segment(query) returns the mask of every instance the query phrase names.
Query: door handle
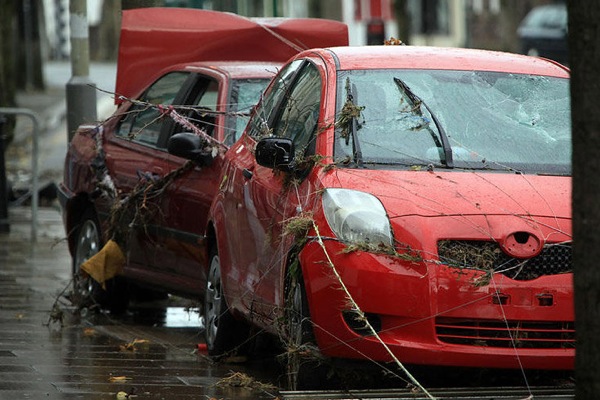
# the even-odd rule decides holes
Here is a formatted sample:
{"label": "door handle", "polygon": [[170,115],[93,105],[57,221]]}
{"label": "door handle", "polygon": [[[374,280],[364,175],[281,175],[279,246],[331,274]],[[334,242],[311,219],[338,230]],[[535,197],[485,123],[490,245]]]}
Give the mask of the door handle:
{"label": "door handle", "polygon": [[242,172],[243,176],[247,179],[251,179],[253,176],[253,172],[250,170],[246,168],[244,168]]}

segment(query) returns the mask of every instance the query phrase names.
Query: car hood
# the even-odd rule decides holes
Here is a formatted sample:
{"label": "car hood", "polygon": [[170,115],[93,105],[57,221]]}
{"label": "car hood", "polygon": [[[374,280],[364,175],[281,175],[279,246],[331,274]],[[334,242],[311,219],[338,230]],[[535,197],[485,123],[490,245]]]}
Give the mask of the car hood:
{"label": "car hood", "polygon": [[247,18],[235,14],[208,10],[157,7],[127,10],[123,11],[117,71],[116,94],[128,97],[136,95],[156,78],[158,73],[165,68],[172,65],[203,61],[269,61],[284,62],[302,50],[318,47],[343,46],[348,45],[348,32],[347,25],[338,21],[310,18]]}
{"label": "car hood", "polygon": [[399,217],[411,216],[434,217],[472,215],[520,215],[543,216],[555,218],[571,218],[571,178],[559,176],[543,176],[488,172],[445,172],[336,169],[330,186],[347,188],[372,193],[382,201],[391,219]]}
{"label": "car hood", "polygon": [[409,171],[353,170],[336,169],[329,177],[334,178],[324,186],[358,190],[373,194],[381,200],[389,217],[396,239],[408,248],[419,249],[427,254],[436,254],[438,242],[442,240],[486,241],[493,240],[501,244],[508,254],[518,257],[527,257],[540,252],[545,243],[559,243],[572,241],[571,208],[571,177],[541,176],[484,172],[445,172]]}

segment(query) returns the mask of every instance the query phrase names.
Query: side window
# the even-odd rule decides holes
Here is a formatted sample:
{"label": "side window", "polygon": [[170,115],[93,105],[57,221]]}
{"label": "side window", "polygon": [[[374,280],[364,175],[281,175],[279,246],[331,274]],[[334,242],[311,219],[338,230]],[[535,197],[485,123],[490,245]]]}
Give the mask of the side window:
{"label": "side window", "polygon": [[[218,82],[210,78],[201,77],[194,90],[197,94],[192,94],[192,98],[186,101],[186,105],[194,106],[193,110],[189,111],[186,115],[189,121],[199,128],[204,130],[209,136],[214,134],[216,122],[216,114],[219,89]],[[189,131],[188,128],[182,127],[176,131]]]}
{"label": "side window", "polygon": [[[319,115],[321,99],[321,78],[318,69],[311,63],[307,63],[299,73],[291,89],[285,97],[280,107],[280,113],[273,125],[273,134],[277,136],[290,138],[294,143],[297,156],[305,156],[315,136]],[[310,154],[315,150],[309,151]]]}
{"label": "side window", "polygon": [[248,125],[250,135],[257,138],[266,134],[270,131],[269,123],[271,122],[273,116],[273,112],[281,102],[289,88],[292,81],[299,69],[303,64],[303,60],[296,60],[284,67],[276,77],[265,93],[262,101],[257,107]]}
{"label": "side window", "polygon": [[263,92],[270,82],[269,78],[252,78],[250,79],[238,79],[232,80],[230,94],[227,104],[228,105],[225,127],[225,144],[230,145],[238,139],[244,131],[248,122],[248,115],[250,115],[253,108],[259,101]]}
{"label": "side window", "polygon": [[[117,135],[137,142],[153,146],[156,146],[159,139],[161,129],[165,120],[157,109],[146,104],[136,104],[130,108],[126,116],[121,122],[117,131]],[[138,100],[144,103],[168,105],[171,105],[189,75],[187,72],[174,72],[163,76],[156,81]]]}

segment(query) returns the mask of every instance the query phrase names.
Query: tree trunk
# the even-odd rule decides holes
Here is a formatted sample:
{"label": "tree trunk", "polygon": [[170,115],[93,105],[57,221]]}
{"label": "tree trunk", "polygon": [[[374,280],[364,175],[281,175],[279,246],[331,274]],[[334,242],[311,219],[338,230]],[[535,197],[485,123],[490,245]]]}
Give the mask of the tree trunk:
{"label": "tree trunk", "polygon": [[575,304],[577,340],[576,369],[576,399],[597,399],[600,392],[600,271],[597,264],[600,259],[600,156],[600,90],[600,23],[600,1],[568,1],[570,64],[572,70],[571,93],[573,152],[573,192],[574,270]]}
{"label": "tree trunk", "polygon": [[[16,24],[14,23],[15,9],[15,0],[4,2],[0,8],[0,107],[16,107],[16,101],[15,68],[16,59],[14,58],[16,43],[14,39],[16,37]],[[14,125],[14,117],[7,117],[7,120],[3,127],[3,132],[0,133],[6,135],[6,144],[12,141]]]}
{"label": "tree trunk", "polygon": [[[121,23],[121,1],[117,0],[104,1],[102,7],[102,14],[100,24],[92,31],[90,31],[90,59],[97,61],[112,61],[117,60],[119,44],[119,38]],[[128,3],[126,0],[123,2]]]}
{"label": "tree trunk", "polygon": [[394,0],[394,11],[398,29],[397,37],[395,38],[402,40],[403,43],[408,44],[410,43],[410,31],[411,33],[410,19],[408,11],[407,0]]}
{"label": "tree trunk", "polygon": [[18,16],[18,33],[19,43],[23,44],[17,47],[17,59],[18,71],[23,71],[23,73],[16,74],[17,86],[19,89],[26,90],[41,91],[45,89],[45,84],[43,76],[41,45],[41,30],[44,28],[43,7],[41,0],[24,0],[17,2],[18,6],[17,10]]}
{"label": "tree trunk", "polygon": [[103,2],[101,23],[96,27],[90,30],[90,58],[96,61],[110,61],[117,60],[119,45],[119,37],[121,25],[121,10],[154,7],[160,7],[165,5],[165,0],[112,0]]}
{"label": "tree trunk", "polygon": [[526,12],[525,10],[527,6],[526,2],[518,1],[510,1],[508,2],[502,2],[502,5],[500,15],[500,46],[498,50],[506,51],[515,53],[519,51],[519,39],[517,33],[518,26]]}

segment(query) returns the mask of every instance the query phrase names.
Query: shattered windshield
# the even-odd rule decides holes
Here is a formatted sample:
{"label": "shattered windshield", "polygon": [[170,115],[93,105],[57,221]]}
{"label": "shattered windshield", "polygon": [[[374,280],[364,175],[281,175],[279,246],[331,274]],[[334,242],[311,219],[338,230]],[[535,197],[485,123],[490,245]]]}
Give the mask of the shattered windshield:
{"label": "shattered windshield", "polygon": [[[430,70],[354,70],[341,72],[338,77],[335,159],[343,165],[373,167],[384,165],[416,169],[437,167],[442,168],[508,170],[545,174],[570,174],[571,150],[571,132],[569,86],[569,79],[493,72]],[[348,89],[352,87],[352,104],[348,103]],[[361,154],[356,154],[357,143]],[[354,127],[354,135],[348,127]]]}
{"label": "shattered windshield", "polygon": [[232,81],[230,96],[231,100],[227,106],[228,112],[225,135],[226,133],[225,143],[230,145],[241,136],[247,124],[252,107],[256,105],[259,100],[262,93],[270,81],[269,77],[260,79],[238,79]]}

